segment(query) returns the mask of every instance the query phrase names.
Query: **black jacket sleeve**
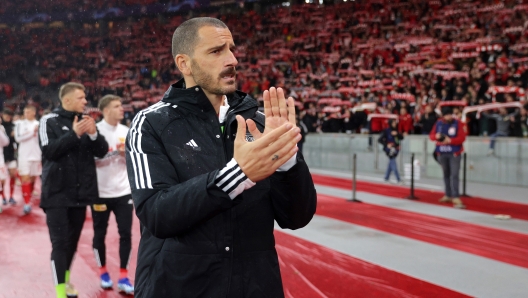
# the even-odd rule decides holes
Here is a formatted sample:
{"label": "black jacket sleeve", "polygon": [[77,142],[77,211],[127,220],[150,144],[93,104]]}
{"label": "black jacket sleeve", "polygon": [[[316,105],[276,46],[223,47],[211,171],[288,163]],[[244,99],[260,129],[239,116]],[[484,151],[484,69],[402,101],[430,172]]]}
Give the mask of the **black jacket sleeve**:
{"label": "black jacket sleeve", "polygon": [[57,160],[63,156],[67,154],[67,152],[79,145],[80,140],[77,136],[73,130],[69,131],[64,134],[59,136],[54,132],[53,127],[56,123],[57,119],[53,118],[43,117],[40,122],[39,133],[39,141],[42,152],[43,157],[47,159],[52,161]]}
{"label": "black jacket sleeve", "polygon": [[270,181],[272,186],[270,194],[275,215],[275,219],[281,228],[298,229],[307,225],[311,220],[316,210],[317,200],[317,196],[313,181],[307,165],[304,160],[301,153],[297,152],[297,164],[289,170],[285,172],[277,172],[270,176]]}
{"label": "black jacket sleeve", "polygon": [[179,178],[168,157],[161,142],[146,119],[140,127],[134,126],[129,131],[126,144],[126,150],[127,170],[137,216],[145,227],[157,238],[169,238],[179,236],[193,228],[198,224],[230,208],[235,204],[226,193],[216,186],[214,182],[218,170],[207,173],[182,182]]}
{"label": "black jacket sleeve", "polygon": [[87,135],[86,134],[81,137],[81,146],[86,146],[92,153],[95,157],[102,158],[108,153],[109,146],[105,139],[103,135],[98,132],[97,135],[97,139],[93,140]]}

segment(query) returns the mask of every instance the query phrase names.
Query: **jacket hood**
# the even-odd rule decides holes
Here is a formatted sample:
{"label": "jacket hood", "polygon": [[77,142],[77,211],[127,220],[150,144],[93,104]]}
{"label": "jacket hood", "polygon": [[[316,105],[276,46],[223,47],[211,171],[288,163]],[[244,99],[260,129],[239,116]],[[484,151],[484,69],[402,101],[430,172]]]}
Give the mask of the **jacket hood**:
{"label": "jacket hood", "polygon": [[[214,108],[200,86],[197,86],[186,88],[184,79],[182,79],[170,86],[164,95],[162,101],[168,103],[175,104],[187,110],[195,112],[201,112],[203,113],[211,111],[215,112]],[[234,109],[257,107],[257,101],[245,93],[237,90],[232,94],[226,95],[229,105]]]}

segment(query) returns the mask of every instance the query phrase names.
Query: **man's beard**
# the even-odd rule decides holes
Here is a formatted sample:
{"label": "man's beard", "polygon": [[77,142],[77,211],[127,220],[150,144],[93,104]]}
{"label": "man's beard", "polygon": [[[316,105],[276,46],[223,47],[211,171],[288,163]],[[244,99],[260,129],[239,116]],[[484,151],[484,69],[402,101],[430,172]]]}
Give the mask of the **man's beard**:
{"label": "man's beard", "polygon": [[[206,91],[213,94],[218,95],[225,95],[234,93],[236,90],[236,78],[234,83],[228,86],[223,87],[218,83],[215,82],[215,79],[212,74],[206,72],[201,69],[196,61],[193,60],[191,68],[193,78],[197,85]],[[217,78],[217,82],[221,80],[223,76],[232,75],[236,75],[236,70],[234,67],[230,67],[220,73],[219,77]]]}

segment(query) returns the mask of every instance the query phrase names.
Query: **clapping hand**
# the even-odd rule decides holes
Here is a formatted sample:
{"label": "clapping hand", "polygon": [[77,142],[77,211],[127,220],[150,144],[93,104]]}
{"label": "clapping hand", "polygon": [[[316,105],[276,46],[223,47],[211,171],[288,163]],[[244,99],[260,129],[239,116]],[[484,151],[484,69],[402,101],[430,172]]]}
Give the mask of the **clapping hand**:
{"label": "clapping hand", "polygon": [[290,97],[286,100],[283,89],[279,87],[279,88],[272,87],[268,90],[264,91],[263,96],[264,101],[265,127],[263,134],[257,129],[253,120],[248,120],[247,123],[249,130],[255,139],[258,139],[284,124],[289,122],[294,127],[296,127],[296,119],[294,99]]}

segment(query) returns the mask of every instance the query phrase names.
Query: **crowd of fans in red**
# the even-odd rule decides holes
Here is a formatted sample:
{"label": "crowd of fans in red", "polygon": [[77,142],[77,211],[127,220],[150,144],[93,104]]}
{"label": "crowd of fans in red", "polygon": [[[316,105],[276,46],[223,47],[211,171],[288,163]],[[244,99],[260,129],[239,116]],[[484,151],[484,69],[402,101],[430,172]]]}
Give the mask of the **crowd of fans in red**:
{"label": "crowd of fans in red", "polygon": [[58,11],[86,11],[104,9],[111,7],[121,7],[129,5],[146,5],[158,2],[157,0],[76,0],[51,0],[47,1],[31,0],[18,1],[12,0],[5,0],[0,2],[0,14],[13,14],[18,15],[23,14],[50,13]]}
{"label": "crowd of fans in red", "polygon": [[[272,86],[284,86],[295,99],[309,132],[380,132],[387,124],[382,118],[368,118],[369,113],[398,115],[400,131],[407,133],[427,133],[436,119],[438,104],[448,101],[458,102],[460,107],[454,111],[460,115],[463,105],[471,106],[493,102],[525,101],[525,90],[528,86],[528,5],[519,0],[493,1],[410,0],[406,1],[373,0],[344,2],[340,4],[322,6],[314,4],[285,7],[271,7],[262,13],[246,10],[227,15],[216,15],[230,27],[237,45],[236,52],[239,61],[238,88],[260,99],[262,91]],[[130,116],[139,109],[159,100],[169,85],[180,77],[170,54],[172,32],[186,17],[174,16],[165,18],[144,18],[133,21],[109,21],[107,29],[86,24],[80,30],[73,27],[0,29],[0,70],[20,78],[27,86],[54,91],[62,83],[73,80],[86,84],[89,101],[93,103],[104,94],[113,93],[124,97]],[[494,121],[468,114],[468,128],[471,135],[490,135],[495,129]],[[516,109],[509,133],[513,136],[528,135],[526,109]],[[0,80],[6,97],[21,101],[28,95],[14,91]],[[36,98],[45,108],[52,105],[49,98]],[[38,69],[38,77],[28,78],[28,69]],[[359,108],[365,103],[374,103],[375,107]],[[27,1],[38,6],[39,1]]]}

